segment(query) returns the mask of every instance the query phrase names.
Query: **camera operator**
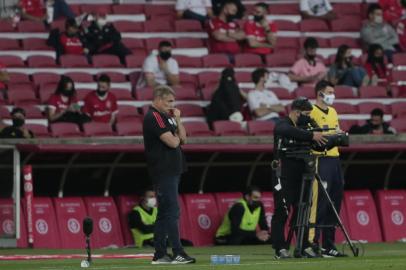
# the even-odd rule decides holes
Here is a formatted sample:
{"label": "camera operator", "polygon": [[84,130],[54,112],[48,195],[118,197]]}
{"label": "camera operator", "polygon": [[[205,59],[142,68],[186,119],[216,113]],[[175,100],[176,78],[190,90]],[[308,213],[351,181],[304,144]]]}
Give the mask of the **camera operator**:
{"label": "camera operator", "polygon": [[[288,116],[277,123],[274,132],[274,159],[273,166],[276,170],[276,177],[273,177],[274,205],[275,212],[272,221],[271,243],[276,253],[275,257],[279,259],[291,258],[288,249],[288,244],[285,238],[285,226],[288,216],[290,207],[293,207],[293,212],[292,223],[293,225],[297,215],[297,205],[299,200],[302,183],[302,177],[305,171],[305,164],[303,159],[291,157],[287,157],[285,152],[282,149],[286,141],[293,140],[298,143],[303,142],[311,142],[315,141],[317,144],[322,145],[327,141],[321,132],[312,132],[305,129],[311,121],[310,114],[313,108],[311,103],[305,98],[296,98],[291,105],[291,111]],[[317,255],[310,246],[307,234],[304,238],[303,248],[298,255],[301,257],[316,257]]]}
{"label": "camera operator", "polygon": [[[323,257],[342,257],[346,255],[338,251],[335,245],[335,226],[327,227],[336,224],[336,217],[328,202],[326,197],[317,189],[321,188],[315,180],[313,187],[313,200],[310,221],[312,223],[316,222],[317,226],[324,226],[321,228],[311,229],[309,233],[309,239],[314,245]],[[334,147],[329,150],[322,152],[315,152],[318,156],[317,169],[323,184],[332,200],[337,211],[339,214],[343,195],[344,181],[340,163],[338,147]],[[332,106],[335,98],[333,85],[324,79],[316,84],[315,89],[317,98],[310,115],[312,119],[316,122],[319,127],[324,128],[339,130],[339,124],[337,112]],[[322,241],[320,251],[318,241],[322,232]],[[337,133],[333,130],[325,133],[325,135]]]}

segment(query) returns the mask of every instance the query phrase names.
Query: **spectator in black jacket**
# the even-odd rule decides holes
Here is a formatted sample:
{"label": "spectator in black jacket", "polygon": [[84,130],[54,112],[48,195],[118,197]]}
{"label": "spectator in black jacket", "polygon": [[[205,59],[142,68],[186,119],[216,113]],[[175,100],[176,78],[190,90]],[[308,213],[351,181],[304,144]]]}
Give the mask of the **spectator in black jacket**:
{"label": "spectator in black jacket", "polygon": [[96,16],[96,20],[92,22],[90,26],[86,30],[86,38],[89,45],[90,55],[103,54],[111,54],[115,55],[119,57],[122,64],[125,64],[125,56],[131,54],[131,52],[121,41],[121,36],[120,32],[116,29],[112,23],[108,23],[106,18],[106,14],[100,11]]}
{"label": "spectator in black jacket", "polygon": [[371,111],[371,119],[367,120],[365,125],[361,126],[355,125],[350,128],[349,133],[354,134],[374,134],[378,135],[387,134],[395,134],[396,130],[383,120],[384,113],[381,109],[377,108],[376,108]]}
{"label": "spectator in black jacket", "polygon": [[4,128],[0,133],[0,138],[8,138],[12,139],[23,138],[30,139],[28,138],[33,138],[34,136],[33,132],[24,126],[25,124],[25,113],[24,109],[18,107],[13,109],[10,115],[11,115],[12,119],[12,125]]}

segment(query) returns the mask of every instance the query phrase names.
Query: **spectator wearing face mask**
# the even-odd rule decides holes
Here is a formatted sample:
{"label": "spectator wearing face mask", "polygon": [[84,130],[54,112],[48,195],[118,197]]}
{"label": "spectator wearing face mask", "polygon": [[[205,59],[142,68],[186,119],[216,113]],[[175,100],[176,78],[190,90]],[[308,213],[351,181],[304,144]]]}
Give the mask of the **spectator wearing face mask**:
{"label": "spectator wearing face mask", "polygon": [[346,45],[342,45],[338,48],[334,63],[330,67],[327,76],[329,81],[334,85],[344,85],[353,87],[357,87],[368,85],[369,81],[369,77],[366,72],[364,68],[356,66],[354,64],[352,61],[353,57],[351,53],[351,48]]}
{"label": "spectator wearing face mask", "polygon": [[50,122],[70,122],[78,124],[82,124],[90,120],[89,117],[82,113],[76,97],[76,92],[73,80],[67,76],[61,76],[59,83],[55,92],[49,99],[47,108],[48,118]]}
{"label": "spectator wearing face mask", "polygon": [[392,55],[396,52],[399,42],[398,36],[396,32],[393,27],[384,21],[382,8],[377,4],[370,4],[367,11],[368,19],[363,26],[361,30],[361,38],[365,46],[369,47],[368,46],[372,44],[377,44],[381,45],[385,53],[388,58],[389,62],[392,62]]}
{"label": "spectator wearing face mask", "polygon": [[329,20],[333,20],[337,17],[333,10],[333,8],[328,0],[300,0],[300,12],[304,19],[314,19]]}
{"label": "spectator wearing face mask", "polygon": [[30,138],[34,138],[34,135],[32,131],[25,127],[25,117],[26,115],[24,109],[18,107],[13,109],[10,115],[11,115],[12,121],[12,126],[5,127],[0,133],[0,138],[8,138],[13,139],[24,138],[28,139]]}
{"label": "spectator wearing face mask", "polygon": [[[269,228],[265,216],[264,206],[261,201],[261,192],[259,188],[255,187],[248,187],[244,193],[242,198],[234,203],[225,216],[222,223],[216,233],[215,243],[219,245],[244,245],[264,244],[268,243],[270,237],[269,234]],[[260,230],[256,230],[258,226]]]}
{"label": "spectator wearing face mask", "polygon": [[129,223],[136,247],[142,247],[146,245],[153,246],[154,244],[154,230],[155,224],[157,217],[157,200],[156,195],[154,190],[150,189],[146,189],[143,193],[139,205],[135,206],[128,216]]}
{"label": "spectator wearing face mask", "polygon": [[98,83],[97,90],[88,94],[85,99],[84,102],[83,112],[87,114],[93,122],[100,122],[109,123],[112,125],[114,125],[116,121],[116,116],[118,112],[117,100],[114,94],[110,92],[110,84],[111,80],[107,75],[103,74],[98,78]]}
{"label": "spectator wearing face mask", "polygon": [[381,45],[377,44],[371,44],[368,49],[368,55],[366,63],[364,67],[370,79],[370,85],[378,85],[387,86],[391,79],[390,70],[386,67],[384,51]]}
{"label": "spectator wearing face mask", "polygon": [[384,113],[381,109],[377,108],[371,111],[371,115],[369,120],[367,120],[365,125],[361,126],[355,125],[350,128],[349,133],[354,134],[373,134],[377,135],[388,134],[396,134],[396,130],[389,125],[388,123],[384,122],[383,115],[384,117]]}
{"label": "spectator wearing face mask", "polygon": [[132,53],[121,41],[121,33],[116,29],[112,23],[107,22],[107,15],[104,11],[100,11],[96,14],[96,18],[86,30],[86,37],[91,55],[102,54],[110,54],[115,55],[119,57],[122,64],[125,64],[125,57]]}
{"label": "spectator wearing face mask", "polygon": [[142,70],[142,75],[139,80],[137,84],[137,88],[147,87],[153,87],[159,85],[177,86],[179,83],[179,67],[177,62],[172,56],[172,44],[168,41],[161,41],[158,46],[158,56],[152,53],[145,59]]}
{"label": "spectator wearing face mask", "polygon": [[267,18],[268,12],[268,5],[262,2],[256,4],[253,14],[245,24],[244,26],[244,30],[247,40],[244,52],[258,54],[264,57],[268,54],[272,53],[277,41],[276,32],[277,32],[277,28],[276,24],[272,22],[268,22]]}
{"label": "spectator wearing face mask", "polygon": [[326,76],[327,71],[325,66],[323,62],[317,59],[317,53],[318,43],[316,39],[312,37],[308,37],[304,43],[304,57],[295,62],[293,66],[290,70],[288,74],[290,80],[294,82],[305,84],[315,84]]}

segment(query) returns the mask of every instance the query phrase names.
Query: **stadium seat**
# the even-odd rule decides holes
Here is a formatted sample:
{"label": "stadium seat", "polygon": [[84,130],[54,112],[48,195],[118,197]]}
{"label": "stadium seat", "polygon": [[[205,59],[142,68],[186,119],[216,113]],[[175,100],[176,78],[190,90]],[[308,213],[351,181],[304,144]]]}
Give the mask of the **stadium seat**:
{"label": "stadium seat", "polygon": [[398,133],[405,133],[406,131],[406,120],[405,118],[401,119],[400,118],[396,118],[391,120],[391,127],[395,129]]}
{"label": "stadium seat", "polygon": [[174,40],[175,46],[177,48],[202,48],[206,47],[202,39],[194,38],[178,38]]}
{"label": "stadium seat", "polygon": [[246,132],[242,130],[241,124],[236,122],[228,121],[215,121],[213,124],[213,128],[216,135],[221,136],[245,136]]}
{"label": "stadium seat", "polygon": [[136,53],[131,55],[127,55],[126,58],[126,67],[129,68],[139,68],[143,66],[144,61],[147,56],[148,55],[144,52],[138,52]]}
{"label": "stadium seat", "polygon": [[299,5],[296,3],[283,3],[279,4],[271,5],[269,9],[271,14],[292,14],[296,15],[300,13],[299,9]]}
{"label": "stadium seat", "polygon": [[24,20],[25,21],[20,21],[18,25],[18,31],[21,32],[27,33],[31,33],[36,32],[34,33],[42,32],[46,32],[45,26],[43,22],[38,22],[34,21]]}
{"label": "stadium seat", "polygon": [[344,194],[344,202],[348,217],[348,223],[351,232],[351,236],[353,240],[363,240],[369,242],[382,242],[382,237],[378,219],[375,204],[370,191],[366,190],[358,190],[356,191],[346,191]]}
{"label": "stadium seat", "polygon": [[220,80],[220,73],[218,72],[206,71],[208,72],[202,72],[197,74],[198,78],[199,84],[201,88],[205,88],[207,86],[215,84]]}
{"label": "stadium seat", "polygon": [[305,97],[309,99],[313,99],[317,97],[316,96],[314,88],[311,86],[304,86],[297,88],[295,91],[296,96],[299,97]]}
{"label": "stadium seat", "polygon": [[28,74],[21,73],[15,72],[9,72],[9,77],[11,82],[20,83],[31,83],[30,79]]}
{"label": "stadium seat", "polygon": [[378,108],[384,111],[385,114],[389,114],[390,113],[390,109],[385,105],[381,103],[377,102],[363,102],[358,104],[359,112],[359,113],[364,114],[370,114],[373,109]]}
{"label": "stadium seat", "polygon": [[120,121],[133,120],[137,118],[141,120],[141,116],[138,111],[137,107],[130,105],[118,105],[118,109],[119,113],[117,115],[117,119],[120,123]]}
{"label": "stadium seat", "polygon": [[21,105],[23,106],[18,106],[22,108],[23,108],[26,114],[26,118],[29,119],[43,119],[45,118],[43,113],[39,107],[34,105],[25,105],[27,106]]}
{"label": "stadium seat", "polygon": [[314,19],[305,19],[307,20],[302,20],[299,24],[300,30],[303,32],[329,32],[330,30],[326,21],[322,20]]}
{"label": "stadium seat", "polygon": [[53,67],[51,68],[57,67],[57,65],[55,61],[55,58],[48,56],[36,55],[32,55],[27,58],[27,63],[29,67],[34,68],[45,68],[45,67],[49,68]]}
{"label": "stadium seat", "polygon": [[84,200],[86,207],[88,215],[93,219],[95,226],[94,225],[92,247],[96,248],[100,248],[112,246],[122,247],[124,245],[123,238],[121,230],[119,218],[114,200],[110,197],[85,197]]}
{"label": "stadium seat", "polygon": [[195,90],[195,88],[196,87],[188,85],[190,86],[178,86],[174,88],[175,93],[176,91],[176,96],[177,100],[199,100],[200,98],[197,94]]}
{"label": "stadium seat", "polygon": [[34,88],[32,84],[33,83],[16,83],[12,82],[8,84],[8,93],[13,92],[27,91],[29,90],[33,92],[34,92]]}
{"label": "stadium seat", "polygon": [[393,65],[396,66],[405,66],[406,64],[406,53],[397,53],[393,55]]}
{"label": "stadium seat", "polygon": [[361,20],[360,16],[346,16],[331,21],[331,30],[334,32],[359,32],[362,26]]}
{"label": "stadium seat", "polygon": [[84,100],[89,93],[94,91],[93,89],[89,89],[79,88],[81,89],[76,89],[77,91],[76,96],[79,101],[84,101]]}
{"label": "stadium seat", "polygon": [[172,39],[164,38],[149,38],[145,39],[145,44],[147,52],[148,53],[149,53],[153,50],[158,49],[158,46],[161,41],[168,41],[173,45],[174,45],[174,41]]}
{"label": "stadium seat", "polygon": [[144,30],[144,23],[142,22],[124,21],[115,21],[114,24],[115,28],[121,33],[130,32],[143,32]]}
{"label": "stadium seat", "polygon": [[403,190],[379,190],[376,194],[377,204],[378,214],[379,212],[380,223],[382,226],[383,240],[387,242],[399,241],[406,238],[406,192]]}
{"label": "stadium seat", "polygon": [[26,89],[24,90],[22,89],[18,91],[9,91],[8,94],[8,103],[11,105],[20,105],[24,104],[27,105],[31,104],[33,105],[38,104],[38,100],[35,95],[34,91],[31,90],[33,89]]}
{"label": "stadium seat", "polygon": [[25,67],[24,61],[18,56],[10,55],[1,55],[0,58],[0,63],[4,64],[7,68],[18,68]]}
{"label": "stadium seat", "polygon": [[47,126],[42,124],[26,124],[25,127],[33,132],[35,137],[38,138],[46,138],[50,137],[50,135]]}
{"label": "stadium seat", "polygon": [[0,20],[0,32],[15,32],[15,30],[10,20],[2,20],[4,19]]}
{"label": "stadium seat", "polygon": [[144,50],[145,48],[145,44],[143,39],[131,38],[123,38],[122,41],[125,46],[129,49],[132,50],[136,49],[140,50]]}
{"label": "stadium seat", "polygon": [[96,79],[102,75],[105,74],[109,76],[111,80],[112,83],[124,83],[128,81],[126,77],[126,74],[118,72],[112,72],[108,71],[110,72],[102,72],[96,75]]}
{"label": "stadium seat", "polygon": [[83,72],[68,72],[63,75],[70,77],[75,83],[90,83],[94,82],[94,78],[92,74]]}
{"label": "stadium seat", "polygon": [[22,46],[23,50],[28,50],[26,51],[33,50],[54,50],[54,49],[46,44],[46,39],[40,38],[27,38],[22,40]]}
{"label": "stadium seat", "polygon": [[50,125],[50,127],[51,133],[53,137],[82,137],[82,134],[80,130],[78,125],[74,123],[54,123]]}
{"label": "stadium seat", "polygon": [[176,107],[177,108],[182,112],[182,116],[187,117],[202,117],[204,116],[204,112],[202,107],[198,105],[192,104],[177,104]]}
{"label": "stadium seat", "polygon": [[349,46],[351,48],[361,48],[361,42],[359,39],[348,37],[331,37],[333,38],[329,39],[330,43],[330,46],[333,48],[337,48],[342,45],[345,44]]}
{"label": "stadium seat", "polygon": [[238,83],[251,83],[252,81],[252,79],[251,72],[245,71],[239,71],[235,72],[235,79],[236,79]]}
{"label": "stadium seat", "polygon": [[0,50],[20,50],[20,46],[19,45],[18,40],[14,39],[0,38]]}
{"label": "stadium seat", "polygon": [[185,122],[184,125],[185,128],[188,136],[193,137],[200,137],[213,136],[214,134],[214,132],[210,130],[206,122]]}
{"label": "stadium seat", "polygon": [[183,68],[183,67],[187,67],[198,68],[202,67],[202,61],[200,57],[192,57],[181,55],[176,55],[174,57],[178,63],[179,66]]}
{"label": "stadium seat", "polygon": [[256,136],[273,135],[273,131],[275,126],[274,122],[270,121],[249,121],[247,126],[248,132],[250,135]]}
{"label": "stadium seat", "polygon": [[85,136],[114,136],[111,125],[108,123],[95,122],[91,122],[83,125],[83,128]]}
{"label": "stadium seat", "polygon": [[296,54],[291,53],[287,52],[279,52],[281,53],[275,52],[277,53],[267,55],[266,58],[266,60],[267,66],[272,67],[290,67],[295,63],[296,59]]}
{"label": "stadium seat", "polygon": [[289,49],[298,50],[300,45],[299,44],[299,38],[293,37],[278,37],[277,43],[275,49],[275,53],[278,53],[280,50],[285,49]]}
{"label": "stadium seat", "polygon": [[354,91],[352,87],[342,85],[340,86],[335,86],[335,94],[336,98],[342,99],[351,98],[355,98]]}
{"label": "stadium seat", "polygon": [[[56,219],[55,214],[55,210],[51,198],[45,197],[36,197],[33,199],[32,212],[32,223],[34,240],[33,247],[36,248],[50,248],[54,249],[61,248],[61,240],[59,234],[59,230]],[[26,200],[22,199],[22,206],[24,210],[24,213],[27,213],[27,207]]]}
{"label": "stadium seat", "polygon": [[95,14],[99,12],[103,12],[107,14],[111,14],[112,13],[112,9],[110,4],[102,4],[98,3],[96,4],[82,4],[80,5],[80,9],[81,13],[86,13]]}
{"label": "stadium seat", "polygon": [[261,200],[264,206],[265,214],[265,215],[269,229],[271,229],[271,223],[274,212],[274,198],[272,192],[262,192],[262,196]]}
{"label": "stadium seat", "polygon": [[299,25],[297,23],[287,20],[275,20],[274,22],[277,26],[278,27],[278,31],[298,31],[299,29]]}
{"label": "stadium seat", "polygon": [[335,102],[334,104],[334,108],[337,112],[339,114],[357,114],[358,112],[357,106],[349,103]]}
{"label": "stadium seat", "polygon": [[216,84],[214,85],[210,85],[202,89],[201,88],[201,92],[203,100],[211,101],[210,100],[212,99],[213,95],[217,89],[218,85]]}
{"label": "stadium seat", "polygon": [[139,100],[152,100],[153,98],[153,92],[152,88],[148,87],[144,87],[146,88],[142,88],[136,89],[135,94],[136,99]]}
{"label": "stadium seat", "polygon": [[61,243],[61,248],[68,249],[82,249],[85,244],[85,239],[82,226],[83,220],[87,215],[85,205],[81,197],[66,197],[64,198],[54,198],[53,201],[55,206],[56,218],[58,225],[60,235]]}
{"label": "stadium seat", "polygon": [[361,86],[359,90],[360,98],[386,98],[388,97],[386,88],[382,86]]}
{"label": "stadium seat", "polygon": [[347,131],[348,132],[353,125],[357,125],[359,123],[355,120],[340,120],[339,123],[340,129],[344,131]]}
{"label": "stadium seat", "polygon": [[174,15],[175,11],[173,7],[172,6],[164,5],[146,5],[144,6],[145,14],[149,17],[156,16],[160,16],[164,15],[168,16],[169,15]]}
{"label": "stadium seat", "polygon": [[406,116],[406,102],[396,102],[391,104],[391,109],[392,115],[396,118],[401,118]]}
{"label": "stadium seat", "polygon": [[34,73],[32,76],[33,81],[36,86],[40,85],[44,83],[58,83],[60,79],[60,75],[56,74],[57,73],[45,72],[37,72],[39,73]]}
{"label": "stadium seat", "polygon": [[351,3],[346,3],[341,2],[333,4],[333,9],[341,18],[341,16],[345,16],[352,15],[361,16],[362,8],[361,10],[362,4],[357,2]]}
{"label": "stadium seat", "polygon": [[121,229],[123,233],[124,243],[127,247],[127,245],[132,245],[134,244],[134,240],[132,234],[131,235],[128,219],[128,215],[134,207],[134,206],[138,204],[139,200],[138,196],[134,195],[121,195],[116,198],[116,203],[118,211],[118,214],[120,219]]}
{"label": "stadium seat", "polygon": [[260,56],[256,54],[250,54],[246,53],[248,54],[239,54],[235,55],[235,67],[261,67],[263,64]]}
{"label": "stadium seat", "polygon": [[213,244],[213,240],[217,229],[221,222],[221,218],[218,213],[215,199],[212,194],[185,194],[183,196],[185,203],[186,208],[189,219],[189,223],[194,245],[199,246],[205,246]]}
{"label": "stadium seat", "polygon": [[178,198],[179,205],[180,209],[180,217],[179,221],[180,235],[181,239],[184,239],[189,241],[193,243],[193,237],[189,223],[190,222],[188,214],[183,197],[180,195]]}
{"label": "stadium seat", "polygon": [[228,58],[226,54],[211,54],[204,56],[202,59],[203,66],[207,68],[214,67],[226,67],[230,65]]}
{"label": "stadium seat", "polygon": [[203,30],[201,25],[200,22],[199,22],[195,20],[176,20],[175,23],[175,31],[178,32],[202,32]]}
{"label": "stadium seat", "polygon": [[125,15],[130,14],[144,14],[144,5],[142,4],[120,4],[118,5],[114,5],[112,6],[112,10],[114,14],[121,14]]}
{"label": "stadium seat", "polygon": [[117,134],[120,136],[142,136],[143,134],[143,126],[142,122],[128,121],[122,121],[116,124]]}
{"label": "stadium seat", "polygon": [[94,55],[92,58],[93,63],[93,67],[98,68],[115,68],[122,67],[122,66],[118,57],[114,55],[102,54],[98,55]]}
{"label": "stadium seat", "polygon": [[197,77],[197,75],[189,73],[184,72],[180,72],[179,75],[180,85],[184,87],[194,88],[196,90],[198,89],[198,85],[199,85]]}
{"label": "stadium seat", "polygon": [[64,55],[60,56],[60,60],[61,67],[66,68],[86,68],[90,66],[86,56],[82,55],[72,55],[66,54],[68,55]]}
{"label": "stadium seat", "polygon": [[289,90],[281,87],[272,87],[270,90],[280,99],[292,99],[293,97],[293,93],[289,92]]}
{"label": "stadium seat", "polygon": [[10,114],[10,110],[8,109],[7,108],[7,107],[3,105],[4,106],[0,106],[0,119],[9,118],[11,118]]}
{"label": "stadium seat", "polygon": [[228,211],[231,207],[237,200],[242,198],[242,193],[238,192],[217,192],[219,193],[214,193],[214,196],[216,201],[217,207],[219,214],[221,220],[223,220]]}
{"label": "stadium seat", "polygon": [[155,19],[157,20],[149,20],[145,22],[144,21],[144,26],[145,32],[173,32],[174,30],[174,28],[171,21],[167,20],[159,19]]}
{"label": "stadium seat", "polygon": [[[14,212],[15,206],[12,199],[6,198],[0,198],[0,224],[3,224],[0,227],[0,234],[4,238],[13,238],[15,231],[15,219]],[[24,217],[23,211],[20,211],[20,238],[17,242],[17,248],[26,248],[28,247],[26,223]]]}

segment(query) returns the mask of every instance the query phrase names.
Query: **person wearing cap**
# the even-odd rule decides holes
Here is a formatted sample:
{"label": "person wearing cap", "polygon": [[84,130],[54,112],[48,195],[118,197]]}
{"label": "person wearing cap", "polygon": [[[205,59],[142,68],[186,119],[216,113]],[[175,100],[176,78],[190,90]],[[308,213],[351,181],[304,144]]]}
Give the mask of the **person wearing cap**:
{"label": "person wearing cap", "polygon": [[[272,182],[274,199],[274,207],[275,211],[272,219],[271,228],[271,239],[272,245],[275,250],[275,258],[280,259],[292,258],[288,250],[289,243],[285,240],[285,226],[291,209],[293,208],[292,224],[295,224],[295,220],[297,216],[297,210],[303,178],[302,177],[305,172],[305,163],[303,159],[287,156],[283,148],[287,148],[286,142],[293,140],[298,143],[305,142],[314,142],[320,145],[325,144],[327,140],[323,136],[322,132],[315,132],[304,129],[312,122],[310,115],[313,108],[312,104],[305,98],[301,97],[294,100],[291,106],[291,110],[288,116],[280,120],[276,125],[274,131],[274,159],[272,163],[275,173],[272,178]],[[295,251],[295,257],[307,257],[311,258],[319,256],[313,250],[308,240],[308,229],[304,236],[303,240],[302,250]]]}
{"label": "person wearing cap", "polygon": [[32,131],[25,127],[25,113],[24,109],[18,107],[13,109],[10,115],[11,115],[12,121],[12,125],[4,128],[0,133],[0,138],[26,138],[26,139],[35,137]]}

